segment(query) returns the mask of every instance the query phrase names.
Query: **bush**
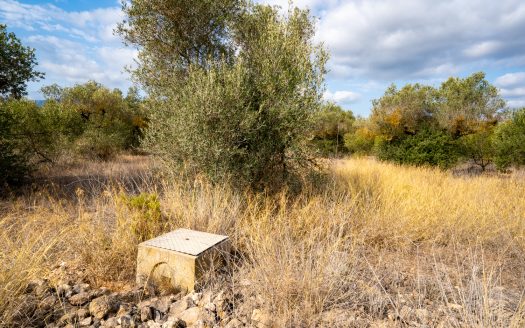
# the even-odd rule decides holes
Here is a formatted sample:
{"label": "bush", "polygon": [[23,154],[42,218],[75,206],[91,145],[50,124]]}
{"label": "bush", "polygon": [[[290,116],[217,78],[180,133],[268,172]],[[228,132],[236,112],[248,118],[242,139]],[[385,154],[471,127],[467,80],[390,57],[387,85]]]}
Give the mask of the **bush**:
{"label": "bush", "polygon": [[458,140],[459,150],[464,158],[472,161],[482,169],[482,171],[485,171],[486,167],[492,163],[495,152],[494,145],[492,138],[493,130],[493,126],[487,126],[479,129],[475,132],[462,137]]}
{"label": "bush", "polygon": [[50,107],[55,114],[61,117],[62,121],[56,124],[65,140],[69,140],[69,147],[63,145],[62,149],[73,151],[85,157],[107,160],[122,150],[128,150],[139,146],[143,130],[147,125],[147,121],[137,89],[131,88],[125,98],[119,89],[111,90],[92,80],[84,84],[79,84],[69,88],[62,88],[54,84],[41,89],[47,100],[43,107]]}
{"label": "bush", "polygon": [[514,114],[510,120],[502,123],[496,129],[494,137],[494,145],[496,153],[495,158],[495,162],[499,169],[504,169],[512,165],[520,166],[521,165],[525,165],[525,108],[522,108],[514,113]]}
{"label": "bush", "polygon": [[332,103],[326,103],[321,109],[314,119],[314,124],[312,146],[321,156],[337,156],[348,152],[348,150],[345,146],[344,141],[344,135],[350,131],[355,120],[352,112],[344,110],[339,106]]}
{"label": "bush", "polygon": [[0,106],[0,173],[0,190],[8,185],[17,184],[21,182],[28,172],[27,161],[28,154],[19,148],[17,145],[15,133],[15,123],[13,118],[5,103],[1,103]]}
{"label": "bush", "polygon": [[233,63],[222,60],[216,61],[204,67],[193,65],[189,67],[184,83],[173,82],[173,90],[161,90],[168,96],[155,99],[151,123],[146,140],[148,149],[152,149],[176,171],[183,167],[194,173],[204,173],[211,181],[218,182],[228,180],[239,186],[260,188],[281,183],[300,166],[306,166],[309,162],[305,151],[308,132],[314,115],[320,106],[322,77],[324,70],[325,57],[322,49],[312,44],[314,30],[307,12],[295,10],[285,18],[280,16],[275,8],[264,6],[257,6],[243,16],[237,26],[237,34],[240,50]]}
{"label": "bush", "polygon": [[379,159],[386,160],[390,160],[402,164],[439,166],[441,169],[449,168],[457,162],[459,156],[456,142],[446,133],[439,131],[424,130],[415,135],[392,141],[388,141],[383,138],[377,138],[375,148],[376,153]]}
{"label": "bush", "polygon": [[164,230],[168,223],[163,218],[161,211],[159,198],[156,194],[148,193],[142,193],[136,196],[121,195],[119,200],[124,206],[127,211],[122,217],[120,221],[120,227],[125,226],[129,228],[129,230],[137,239],[140,242],[156,237]]}

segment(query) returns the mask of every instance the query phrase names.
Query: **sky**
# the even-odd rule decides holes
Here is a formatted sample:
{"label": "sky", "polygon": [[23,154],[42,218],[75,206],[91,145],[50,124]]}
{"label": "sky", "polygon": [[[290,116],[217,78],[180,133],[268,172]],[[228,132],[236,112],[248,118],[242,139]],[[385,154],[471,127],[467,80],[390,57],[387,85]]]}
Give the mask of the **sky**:
{"label": "sky", "polygon": [[[316,42],[322,42],[330,53],[326,83],[325,99],[333,101],[361,116],[367,116],[370,112],[372,99],[378,99],[391,83],[401,86],[407,83],[422,83],[437,86],[450,76],[465,77],[477,71],[484,71],[489,81],[498,87],[510,107],[525,107],[525,0],[295,0],[294,5],[310,8],[316,20]],[[29,98],[42,99],[39,88],[54,83],[64,86],[95,80],[109,87],[125,90],[132,85],[124,67],[132,66],[137,55],[137,50],[125,46],[112,30],[123,17],[118,0],[0,0],[0,21],[19,37],[23,43],[36,49],[39,70],[47,73],[44,81],[28,84]],[[258,0],[262,2],[287,8],[289,0]]]}

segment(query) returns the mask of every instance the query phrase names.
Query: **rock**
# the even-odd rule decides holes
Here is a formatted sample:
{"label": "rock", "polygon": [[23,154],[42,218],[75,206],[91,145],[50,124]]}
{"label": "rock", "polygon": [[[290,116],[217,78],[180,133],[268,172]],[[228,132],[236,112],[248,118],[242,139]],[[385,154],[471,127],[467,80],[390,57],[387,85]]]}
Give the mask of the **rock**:
{"label": "rock", "polygon": [[184,298],[170,305],[169,314],[173,316],[179,316],[181,313],[194,306],[194,304],[191,298],[185,297]]}
{"label": "rock", "polygon": [[81,327],[85,327],[90,326],[93,322],[93,318],[89,316],[90,317],[87,317],[83,319],[79,322],[79,324]]}
{"label": "rock", "polygon": [[86,283],[79,283],[74,285],[73,285],[72,289],[75,294],[77,293],[86,292],[90,290],[90,285]]}
{"label": "rock", "polygon": [[182,319],[187,325],[188,326],[194,325],[200,318],[201,320],[201,308],[195,307],[186,310],[180,314],[180,319]]}
{"label": "rock", "polygon": [[49,285],[47,280],[43,279],[37,279],[28,283],[26,290],[27,293],[31,293],[39,297],[41,297],[45,294],[51,291],[51,289]]}
{"label": "rock", "polygon": [[89,311],[94,317],[98,319],[102,319],[112,312],[117,311],[119,304],[115,297],[111,295],[104,295],[93,300],[89,305]]}
{"label": "rock", "polygon": [[199,300],[200,301],[202,297],[202,293],[201,293],[194,292],[189,295],[192,300],[194,304],[199,304]]}
{"label": "rock", "polygon": [[243,323],[239,320],[236,318],[234,318],[228,322],[224,327],[225,328],[238,328],[243,326]]}
{"label": "rock", "polygon": [[156,309],[165,314],[169,312],[170,307],[174,300],[174,298],[170,296],[165,296],[163,297],[158,299],[153,305]]}
{"label": "rock", "polygon": [[57,297],[54,295],[50,295],[46,297],[39,303],[39,308],[46,310],[52,309],[54,305],[55,305],[57,301]]}
{"label": "rock", "polygon": [[72,296],[69,299],[70,304],[71,304],[75,306],[80,306],[86,304],[91,300],[91,296],[89,293],[85,292],[79,292],[79,293]]}
{"label": "rock", "polygon": [[187,327],[186,323],[182,320],[177,318],[172,318],[162,324],[162,328],[185,328]]}
{"label": "rock", "polygon": [[252,313],[251,320],[252,322],[256,324],[257,327],[270,327],[271,325],[271,318],[270,314],[265,311],[258,309],[254,309]]}
{"label": "rock", "polygon": [[62,297],[66,297],[67,298],[72,296],[72,288],[70,285],[66,284],[60,284],[56,289],[58,295]]}
{"label": "rock", "polygon": [[113,317],[111,317],[106,320],[102,326],[108,328],[114,328],[118,326],[119,325],[118,322],[117,318]]}
{"label": "rock", "polygon": [[77,321],[77,313],[72,311],[70,312],[68,312],[61,316],[58,321],[59,324],[62,325],[69,323],[73,323]]}
{"label": "rock", "polygon": [[159,322],[161,322],[163,318],[163,316],[161,312],[154,308],[153,309],[153,315],[154,321]]}
{"label": "rock", "polygon": [[147,327],[150,328],[162,328],[162,324],[156,322],[152,320],[151,320],[147,322]]}
{"label": "rock", "polygon": [[132,306],[130,304],[122,303],[124,304],[120,304],[119,309],[116,314],[116,317],[121,317],[126,315],[130,315],[130,314],[132,310]]}
{"label": "rock", "polygon": [[135,303],[139,301],[143,292],[142,288],[137,288],[129,291],[123,292],[119,296],[121,300],[126,302]]}
{"label": "rock", "polygon": [[135,327],[135,322],[131,316],[129,315],[124,315],[118,319],[118,323],[120,324],[121,328],[131,328]]}
{"label": "rock", "polygon": [[146,322],[152,319],[153,319],[153,311],[151,307],[146,305],[141,307],[140,308],[140,318],[142,322]]}
{"label": "rock", "polygon": [[110,290],[104,287],[101,288],[96,290],[93,290],[89,291],[90,295],[90,296],[92,299],[95,298],[105,295],[109,295],[111,294]]}
{"label": "rock", "polygon": [[205,309],[211,312],[216,312],[216,306],[215,304],[210,302],[211,303],[208,303],[204,305],[204,309]]}
{"label": "rock", "polygon": [[78,310],[77,311],[77,315],[79,319],[83,319],[89,316],[89,311],[86,309],[82,308]]}

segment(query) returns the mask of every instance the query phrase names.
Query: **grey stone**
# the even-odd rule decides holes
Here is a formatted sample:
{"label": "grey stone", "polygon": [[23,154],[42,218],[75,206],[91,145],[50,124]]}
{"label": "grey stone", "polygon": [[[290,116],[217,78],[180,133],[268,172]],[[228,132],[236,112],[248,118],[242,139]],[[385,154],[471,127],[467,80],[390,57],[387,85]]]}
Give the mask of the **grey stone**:
{"label": "grey stone", "polygon": [[243,326],[243,323],[239,320],[236,318],[234,318],[228,322],[224,327],[225,328],[238,328]]}
{"label": "grey stone", "polygon": [[162,324],[162,328],[183,328],[187,327],[185,322],[183,320],[176,318],[170,318],[169,320]]}
{"label": "grey stone", "polygon": [[77,321],[77,313],[72,311],[70,312],[68,312],[61,316],[58,321],[61,325],[69,323],[73,323]]}
{"label": "grey stone", "polygon": [[195,307],[188,309],[181,313],[180,315],[180,319],[181,319],[189,326],[194,325],[197,321],[201,319],[202,313],[201,314],[202,309],[198,307]]}
{"label": "grey stone", "polygon": [[66,284],[60,284],[56,289],[58,295],[62,297],[70,297],[72,294],[72,288],[70,285]]}
{"label": "grey stone", "polygon": [[146,322],[152,319],[153,319],[153,312],[151,307],[147,305],[143,305],[143,306],[139,308],[140,313],[140,317],[141,321]]}
{"label": "grey stone", "polygon": [[76,306],[80,306],[86,304],[91,300],[91,296],[89,293],[85,292],[81,292],[79,293],[74,295],[69,298],[70,305],[71,304]]}
{"label": "grey stone", "polygon": [[175,316],[177,316],[189,308],[193,307],[194,305],[193,301],[188,297],[186,297],[170,305],[169,314]]}
{"label": "grey stone", "polygon": [[113,328],[118,326],[118,322],[117,318],[113,317],[112,317],[110,318],[109,318],[104,322],[102,326],[105,327],[109,328]]}
{"label": "grey stone", "polygon": [[77,310],[77,315],[79,319],[83,319],[89,316],[89,311],[86,309],[82,308]]}
{"label": "grey stone", "polygon": [[123,315],[125,316],[121,316],[118,320],[119,323],[122,328],[131,328],[135,327],[135,322],[133,319],[130,315]]}
{"label": "grey stone", "polygon": [[92,325],[93,321],[93,318],[89,316],[90,317],[87,317],[83,319],[79,322],[79,325],[82,327],[86,327]]}
{"label": "grey stone", "polygon": [[100,319],[106,317],[109,313],[114,312],[118,310],[119,304],[117,300],[114,296],[110,295],[104,295],[93,300],[89,305],[89,311],[95,318]]}

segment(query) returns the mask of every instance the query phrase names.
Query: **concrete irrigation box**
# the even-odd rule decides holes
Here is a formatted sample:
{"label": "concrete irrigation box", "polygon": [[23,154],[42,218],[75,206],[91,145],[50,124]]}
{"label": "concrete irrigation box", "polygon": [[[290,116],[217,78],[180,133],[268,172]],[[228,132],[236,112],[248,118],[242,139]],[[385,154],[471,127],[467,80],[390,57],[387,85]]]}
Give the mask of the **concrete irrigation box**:
{"label": "concrete irrigation box", "polygon": [[227,236],[213,234],[186,229],[179,229],[141,243],[138,247],[136,280],[138,285],[145,285],[151,283],[191,291],[200,283],[204,273],[215,269],[224,264],[224,255],[229,253],[230,242]]}

